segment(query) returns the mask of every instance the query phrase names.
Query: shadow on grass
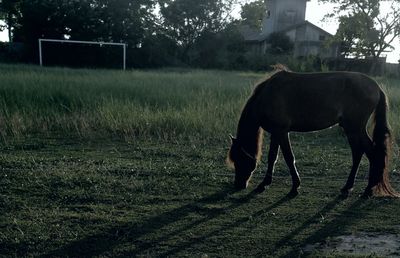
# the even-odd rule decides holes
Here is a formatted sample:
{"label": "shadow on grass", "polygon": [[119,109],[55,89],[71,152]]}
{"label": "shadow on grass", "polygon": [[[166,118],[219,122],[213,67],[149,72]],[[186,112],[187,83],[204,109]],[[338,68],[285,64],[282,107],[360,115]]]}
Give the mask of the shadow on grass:
{"label": "shadow on grass", "polygon": [[276,252],[284,247],[290,247],[289,252],[279,257],[299,257],[305,255],[301,248],[308,244],[311,244],[325,241],[328,237],[342,235],[344,231],[359,220],[365,215],[362,208],[362,204],[367,200],[360,198],[353,202],[346,210],[341,212],[337,217],[314,232],[300,242],[295,241],[295,238],[311,227],[313,224],[318,223],[322,215],[331,212],[340,203],[344,201],[341,195],[329,202],[324,208],[323,208],[314,215],[308,219],[302,224],[276,242],[273,252]]}
{"label": "shadow on grass", "polygon": [[[196,244],[206,241],[210,237],[220,234],[225,231],[231,230],[240,226],[248,221],[248,217],[242,217],[242,218],[235,220],[220,227],[217,227],[217,229],[213,230],[199,236],[186,241],[181,243],[177,246],[168,250],[168,251],[160,255],[162,257],[167,257],[172,256],[172,257],[180,252],[185,250]],[[258,213],[262,214],[274,209],[283,204],[291,199],[291,196],[285,196],[269,206],[263,209]],[[252,191],[246,198],[251,197],[258,194]],[[233,205],[229,208],[232,209],[237,207],[240,205]],[[253,216],[257,216],[259,214],[253,214]],[[218,216],[212,217],[214,218]]]}
{"label": "shadow on grass", "polygon": [[[228,205],[222,208],[214,209],[209,209],[205,206],[215,204],[234,193],[234,189],[227,188],[226,189],[203,198],[194,202],[149,218],[139,223],[128,223],[105,229],[101,233],[89,236],[67,244],[44,255],[44,257],[65,256],[96,256],[111,252],[116,246],[130,245],[127,251],[122,250],[118,251],[117,255],[122,256],[137,255],[149,253],[153,249],[160,243],[167,241],[209,221],[218,217],[227,215],[231,210],[249,202],[257,193],[252,192],[238,199],[232,199],[227,201]],[[247,219],[243,218],[217,227],[216,229],[206,231],[203,233],[187,240],[180,241],[170,248],[166,250],[158,252],[156,256],[172,256],[200,242],[217,233],[232,229],[247,221]],[[189,218],[190,214],[204,211],[204,217],[196,219],[192,222],[186,223],[163,233],[163,227],[171,226],[175,223]],[[263,210],[272,209],[287,201],[289,198],[285,197]],[[146,235],[157,235],[148,239],[143,239]]]}

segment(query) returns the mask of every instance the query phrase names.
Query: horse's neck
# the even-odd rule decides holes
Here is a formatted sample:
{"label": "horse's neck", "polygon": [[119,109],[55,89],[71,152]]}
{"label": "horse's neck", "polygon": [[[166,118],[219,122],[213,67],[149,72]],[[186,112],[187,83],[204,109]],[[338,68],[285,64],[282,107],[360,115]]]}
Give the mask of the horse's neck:
{"label": "horse's neck", "polygon": [[259,135],[260,126],[259,125],[256,121],[254,117],[249,110],[249,105],[246,105],[241,115],[238,126],[237,133],[237,138],[241,144],[242,147],[246,149],[246,151],[247,151],[252,154],[256,154],[257,152],[258,145]]}

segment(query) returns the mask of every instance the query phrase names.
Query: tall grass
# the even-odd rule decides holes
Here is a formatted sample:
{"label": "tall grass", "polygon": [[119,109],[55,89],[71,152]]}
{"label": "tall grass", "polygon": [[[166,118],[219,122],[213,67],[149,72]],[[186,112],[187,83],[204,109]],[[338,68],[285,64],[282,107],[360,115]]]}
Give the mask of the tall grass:
{"label": "tall grass", "polygon": [[[118,136],[129,141],[140,138],[162,140],[201,139],[208,141],[224,139],[228,133],[235,130],[241,108],[251,92],[255,82],[264,75],[251,73],[193,70],[120,71],[110,70],[78,70],[58,68],[43,68],[32,66],[10,65],[0,65],[0,140],[6,142],[13,139],[34,136],[67,136],[89,138]],[[398,135],[400,127],[400,88],[396,79],[378,78],[379,82],[386,91],[390,101],[390,122],[394,131]]]}
{"label": "tall grass", "polygon": [[238,114],[254,83],[261,75],[217,71],[185,70],[130,71],[78,70],[55,68],[41,68],[29,66],[0,65],[0,133],[2,141],[34,135],[66,135],[84,137],[84,138],[118,136],[128,140],[140,137],[153,137],[164,140],[187,138],[205,138],[209,140],[215,140],[230,132],[237,122]]}
{"label": "tall grass", "polygon": [[377,80],[381,87],[383,89],[387,96],[389,104],[389,123],[393,132],[393,134],[397,140],[400,140],[400,139],[398,139],[400,135],[400,81],[399,79],[389,78],[377,78]]}

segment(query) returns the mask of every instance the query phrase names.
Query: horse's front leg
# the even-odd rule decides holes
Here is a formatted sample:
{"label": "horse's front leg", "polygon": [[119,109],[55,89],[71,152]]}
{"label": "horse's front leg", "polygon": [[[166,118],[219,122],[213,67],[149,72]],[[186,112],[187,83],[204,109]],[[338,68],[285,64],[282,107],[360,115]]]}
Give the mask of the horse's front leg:
{"label": "horse's front leg", "polygon": [[278,155],[279,149],[279,142],[277,138],[273,135],[271,135],[269,151],[268,156],[268,165],[266,173],[264,179],[258,186],[256,189],[256,192],[260,193],[264,191],[266,186],[270,185],[272,182],[272,177],[275,163],[276,163]]}
{"label": "horse's front leg", "polygon": [[292,188],[289,194],[291,196],[296,196],[298,193],[298,189],[300,185],[300,178],[297,169],[295,165],[295,159],[292,150],[289,138],[289,134],[288,133],[284,133],[280,135],[279,140],[279,144],[281,148],[285,161],[286,162],[290,172],[292,179]]}

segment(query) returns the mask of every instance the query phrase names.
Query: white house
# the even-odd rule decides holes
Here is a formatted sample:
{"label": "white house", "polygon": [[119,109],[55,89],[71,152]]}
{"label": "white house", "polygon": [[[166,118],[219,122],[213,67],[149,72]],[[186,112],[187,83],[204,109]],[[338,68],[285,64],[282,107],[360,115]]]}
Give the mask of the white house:
{"label": "white house", "polygon": [[322,58],[330,58],[337,57],[339,53],[337,45],[329,46],[326,44],[326,40],[333,36],[329,33],[315,25],[305,20],[306,5],[308,0],[266,0],[267,10],[263,23],[261,31],[255,31],[245,26],[241,30],[246,42],[251,46],[252,50],[261,53],[265,53],[269,47],[267,41],[268,37],[274,32],[281,32],[285,34],[291,39],[294,44],[294,56],[298,57],[311,55],[318,56]]}

